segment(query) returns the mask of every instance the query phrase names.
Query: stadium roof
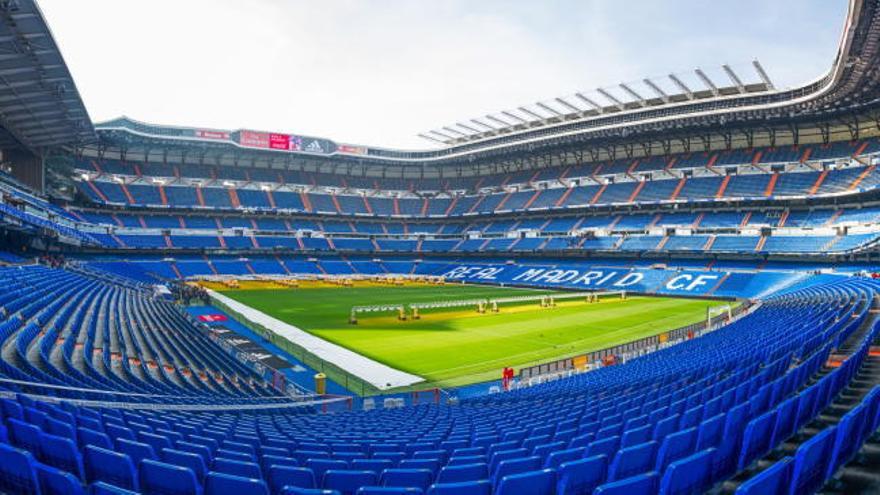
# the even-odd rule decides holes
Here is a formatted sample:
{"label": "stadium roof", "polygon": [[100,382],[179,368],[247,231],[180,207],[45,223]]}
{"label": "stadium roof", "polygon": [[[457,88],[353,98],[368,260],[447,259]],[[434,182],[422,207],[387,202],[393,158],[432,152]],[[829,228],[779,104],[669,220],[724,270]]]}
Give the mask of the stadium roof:
{"label": "stadium roof", "polygon": [[726,66],[712,76],[703,70],[621,85],[593,93],[581,93],[446,126],[433,133],[436,141],[453,143],[434,150],[403,150],[338,143],[327,139],[290,134],[249,130],[220,130],[155,125],[122,118],[96,125],[100,143],[80,149],[85,154],[149,160],[327,170],[344,173],[356,168],[375,167],[378,174],[432,173],[441,169],[464,170],[541,168],[541,164],[630,157],[654,154],[653,149],[665,153],[754,146],[759,141],[771,146],[843,139],[857,140],[880,129],[880,38],[880,0],[850,0],[835,60],[827,72],[815,80],[791,89],[776,89],[759,63],[752,64],[748,78]]}
{"label": "stadium roof", "polygon": [[447,146],[472,142],[525,130],[541,129],[561,123],[574,123],[595,117],[630,110],[661,107],[678,103],[705,100],[719,97],[772,92],[775,87],[761,64],[755,59],[751,64],[751,69],[754,73],[750,80],[744,80],[730,65],[724,64],[719,69],[719,75],[729,84],[719,83],[703,70],[698,68],[691,74],[670,74],[664,79],[644,79],[640,81],[619,84],[615,87],[599,88],[589,93],[581,92],[508,110],[453,124],[419,134],[424,139]]}
{"label": "stadium roof", "polygon": [[65,62],[41,12],[33,0],[0,0],[0,146],[5,148],[22,146],[33,151],[55,146],[74,145],[94,140],[95,134],[92,123]]}

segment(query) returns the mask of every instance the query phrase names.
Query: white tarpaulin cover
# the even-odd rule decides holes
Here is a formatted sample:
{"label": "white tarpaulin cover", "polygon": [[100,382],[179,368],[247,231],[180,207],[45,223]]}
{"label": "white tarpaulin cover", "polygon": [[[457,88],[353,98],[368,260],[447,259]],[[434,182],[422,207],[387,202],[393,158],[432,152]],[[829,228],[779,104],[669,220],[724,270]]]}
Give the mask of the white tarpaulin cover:
{"label": "white tarpaulin cover", "polygon": [[210,289],[209,294],[240,315],[301,347],[323,360],[333,364],[345,370],[359,378],[382,390],[395,387],[406,386],[425,381],[421,377],[398,370],[368,358],[350,350],[322,339],[287,323],[281,321]]}

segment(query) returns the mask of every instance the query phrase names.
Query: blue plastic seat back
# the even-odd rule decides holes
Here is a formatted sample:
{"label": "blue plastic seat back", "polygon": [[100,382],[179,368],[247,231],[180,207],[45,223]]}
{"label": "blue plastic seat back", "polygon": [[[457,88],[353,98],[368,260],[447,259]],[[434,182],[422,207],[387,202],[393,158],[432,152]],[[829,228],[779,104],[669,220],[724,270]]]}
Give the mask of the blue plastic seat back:
{"label": "blue plastic seat back", "polygon": [[499,462],[492,474],[493,484],[497,487],[503,477],[513,474],[517,474],[530,471],[535,471],[540,469],[542,465],[542,459],[537,456],[531,456],[517,459],[510,459]]}
{"label": "blue plastic seat back", "polygon": [[8,435],[13,445],[20,448],[34,453],[39,452],[40,446],[40,438],[41,432],[40,428],[35,425],[26,422],[22,420],[12,419],[7,420],[8,430]]}
{"label": "blue plastic seat back", "polygon": [[514,449],[510,449],[497,451],[490,455],[490,469],[493,473],[500,461],[511,459],[521,458],[529,456],[528,450],[523,448],[516,448]]}
{"label": "blue plastic seat back", "polygon": [[388,487],[414,487],[422,490],[426,490],[432,482],[434,477],[434,473],[427,469],[396,469],[393,468],[382,471],[380,479],[380,485]]}
{"label": "blue plastic seat back", "polygon": [[661,442],[669,435],[679,430],[678,425],[680,421],[680,415],[676,414],[659,421],[656,425],[652,434],[652,439]]}
{"label": "blue plastic seat back", "polygon": [[310,459],[305,462],[305,466],[313,471],[317,485],[321,486],[323,481],[323,477],[326,471],[331,469],[342,470],[348,469],[348,463],[344,461],[324,459]]}
{"label": "blue plastic seat back", "polygon": [[189,442],[178,442],[175,448],[177,450],[195,454],[201,457],[206,467],[212,463],[213,457],[211,449],[207,446]]}
{"label": "blue plastic seat back", "polygon": [[192,470],[186,467],[169,464],[149,459],[144,459],[139,466],[138,472],[140,488],[143,492],[148,494],[155,493],[165,495],[200,495],[202,490],[201,484],[197,479]]}
{"label": "blue plastic seat back", "polygon": [[12,494],[29,494],[39,492],[39,484],[36,469],[36,461],[29,452],[18,449],[6,444],[0,444],[0,491]]}
{"label": "blue plastic seat back", "polygon": [[450,458],[446,465],[449,466],[454,466],[471,464],[480,463],[487,463],[486,456],[484,455],[472,455],[468,456],[462,456],[454,457]]}
{"label": "blue plastic seat back", "polygon": [[100,481],[123,488],[137,491],[138,489],[134,466],[129,456],[124,454],[94,446],[89,444],[83,452],[86,479],[89,483]]}
{"label": "blue plastic seat back", "polygon": [[350,468],[358,470],[370,470],[379,473],[386,469],[390,469],[394,467],[395,463],[388,459],[355,459],[350,462]]}
{"label": "blue plastic seat back", "polygon": [[73,425],[53,418],[49,418],[44,429],[44,433],[47,433],[68,438],[76,442],[76,431]]}
{"label": "blue plastic seat back", "polygon": [[703,421],[698,427],[696,450],[703,450],[712,447],[716,447],[720,445],[723,435],[726,418],[725,414],[719,414]]}
{"label": "blue plastic seat back", "polygon": [[428,490],[427,495],[492,495],[492,483],[488,480],[451,483],[435,483]]}
{"label": "blue plastic seat back", "polygon": [[252,454],[235,450],[231,450],[226,448],[220,448],[215,452],[215,456],[224,458],[228,459],[237,460],[243,462],[255,462],[256,460],[255,456]]}
{"label": "blue plastic seat back", "polygon": [[668,435],[663,441],[657,455],[655,470],[659,473],[664,472],[669,463],[687,456],[693,453],[696,445],[697,428],[690,428]]}
{"label": "blue plastic seat back", "polygon": [[435,475],[442,465],[442,461],[438,459],[405,459],[400,462],[397,467],[403,469],[426,469],[431,471]]}
{"label": "blue plastic seat back", "polygon": [[79,446],[81,450],[86,448],[87,446],[91,445],[108,450],[112,450],[114,446],[108,435],[98,431],[87,428],[80,427],[77,431],[77,437],[79,441]]}
{"label": "blue plastic seat back", "polygon": [[607,476],[608,462],[606,456],[602,455],[566,462],[559,466],[558,473],[557,493],[560,495],[575,495],[585,493],[592,493],[594,489],[605,482]]}
{"label": "blue plastic seat back", "polygon": [[755,460],[767,453],[770,449],[777,414],[776,410],[771,410],[755,418],[748,423],[745,430],[738,460],[738,469],[743,470]]}
{"label": "blue plastic seat back", "polygon": [[104,482],[94,482],[89,487],[89,495],[139,495],[139,492],[137,492],[126,489]]}
{"label": "blue plastic seat back", "polygon": [[410,487],[375,487],[369,486],[359,488],[355,495],[423,495],[425,491],[418,488]]}
{"label": "blue plastic seat back", "polygon": [[209,472],[206,477],[204,487],[204,495],[239,495],[243,494],[254,495],[268,495],[268,490],[266,485],[262,480],[214,472]]}
{"label": "blue plastic seat back", "polygon": [[621,448],[625,448],[644,443],[650,441],[653,433],[654,425],[645,425],[625,431],[622,437]]}
{"label": "blue plastic seat back", "polygon": [[566,447],[566,443],[562,441],[556,441],[550,443],[542,444],[534,447],[532,450],[530,455],[534,456],[538,456],[544,458],[552,452],[564,449]]}
{"label": "blue plastic seat back", "polygon": [[595,495],[652,495],[656,494],[658,490],[659,478],[657,474],[652,472],[647,474],[640,475],[600,485],[593,493]]}
{"label": "blue plastic seat back", "polygon": [[838,468],[850,460],[856,453],[861,446],[864,440],[863,435],[868,407],[866,403],[862,402],[843,416],[837,426],[837,433],[836,433],[826,475],[826,478],[831,478]]}
{"label": "blue plastic seat back", "polygon": [[608,481],[615,481],[651,471],[654,467],[659,446],[658,442],[654,441],[650,441],[639,445],[622,449],[619,451],[612,461],[608,473]]}
{"label": "blue plastic seat back", "polygon": [[540,495],[554,495],[556,482],[556,471],[552,469],[545,469],[541,470],[533,471],[503,476],[497,486],[496,495],[517,495],[521,494]]}
{"label": "blue plastic seat back", "polygon": [[546,468],[552,468],[554,469],[558,467],[563,463],[579,459],[583,457],[586,450],[585,446],[578,448],[572,448],[556,451],[549,454],[545,459],[543,467]]}
{"label": "blue plastic seat back", "polygon": [[162,450],[161,455],[162,461],[168,463],[190,468],[200,483],[203,479],[207,471],[207,467],[204,460],[200,455],[190,452],[174,449],[166,449]]}
{"label": "blue plastic seat back", "polygon": [[79,495],[83,494],[83,490],[81,481],[71,473],[49,466],[38,464],[37,469],[41,495]]}
{"label": "blue plastic seat back", "polygon": [[604,455],[611,459],[615,455],[619,447],[620,441],[620,437],[613,437],[602,440],[598,440],[594,441],[588,445],[585,454],[586,457],[593,457],[599,455]]}
{"label": "blue plastic seat back", "polygon": [[40,441],[39,458],[41,462],[61,470],[69,472],[80,479],[84,479],[84,473],[82,459],[80,453],[75,444],[71,439],[64,437],[43,433],[40,435]]}
{"label": "blue plastic seat back", "polygon": [[660,495],[688,495],[702,493],[712,485],[712,462],[716,449],[711,448],[670,463],[662,477],[660,485]]}
{"label": "blue plastic seat back", "polygon": [[790,438],[795,432],[795,425],[797,418],[797,410],[800,397],[799,395],[790,398],[781,403],[777,408],[777,414],[772,436],[771,445],[778,445]]}
{"label": "blue plastic seat back", "polygon": [[344,494],[354,494],[359,487],[377,485],[378,478],[375,472],[363,470],[338,470],[332,469],[325,472],[322,484],[323,488],[327,489],[336,490]]}
{"label": "blue plastic seat back", "polygon": [[489,475],[488,470],[488,465],[485,463],[469,463],[471,464],[453,465],[448,465],[440,470],[437,476],[437,483],[451,483],[473,481],[488,479]]}
{"label": "blue plastic seat back", "polygon": [[292,486],[304,488],[317,488],[315,476],[311,469],[306,468],[274,465],[268,468],[268,482],[271,493],[275,494],[280,493],[281,489],[286,486]]}
{"label": "blue plastic seat back", "polygon": [[255,463],[217,457],[212,464],[212,471],[249,478],[262,479],[262,472],[259,465]]}
{"label": "blue plastic seat back", "polygon": [[795,455],[792,477],[792,494],[807,493],[812,493],[820,488],[825,482],[825,477],[837,428],[833,427],[825,429],[799,446]]}
{"label": "blue plastic seat back", "polygon": [[782,493],[788,493],[792,479],[793,465],[793,457],[785,457],[754,477],[748,480],[737,488],[736,495],[762,495]]}
{"label": "blue plastic seat back", "polygon": [[117,439],[115,451],[128,455],[135,466],[139,466],[141,461],[145,459],[153,460],[157,460],[156,450],[150,444],[124,439]]}

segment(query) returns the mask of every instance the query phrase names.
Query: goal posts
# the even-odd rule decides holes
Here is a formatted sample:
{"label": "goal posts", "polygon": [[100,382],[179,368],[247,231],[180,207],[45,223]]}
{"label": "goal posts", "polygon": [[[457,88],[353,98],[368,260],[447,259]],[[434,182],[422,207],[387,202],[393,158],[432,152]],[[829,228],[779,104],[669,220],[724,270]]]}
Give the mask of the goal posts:
{"label": "goal posts", "polygon": [[357,324],[358,322],[357,316],[361,313],[365,313],[396,312],[399,320],[406,320],[407,317],[404,305],[400,304],[389,304],[384,305],[358,306],[351,307],[349,322],[351,324]]}

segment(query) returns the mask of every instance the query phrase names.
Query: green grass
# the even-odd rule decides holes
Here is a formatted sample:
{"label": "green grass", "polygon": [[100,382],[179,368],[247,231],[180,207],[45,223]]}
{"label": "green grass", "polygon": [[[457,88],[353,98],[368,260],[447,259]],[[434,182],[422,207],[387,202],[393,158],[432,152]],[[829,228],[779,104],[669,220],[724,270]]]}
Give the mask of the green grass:
{"label": "green grass", "polygon": [[454,286],[383,287],[272,289],[223,291],[227,296],[313,334],[398,369],[424,377],[433,386],[450,387],[498,378],[504,366],[522,367],[610,347],[660,333],[705,319],[706,307],[726,304],[715,301],[653,297],[630,297],[626,300],[606,299],[597,304],[587,304],[578,299],[565,302],[552,309],[539,309],[537,303],[515,306],[502,306],[500,313],[479,315],[471,308],[426,312],[422,319],[398,322],[392,314],[378,315],[361,314],[358,325],[347,324],[351,306],[497,297],[540,292],[494,287]]}

